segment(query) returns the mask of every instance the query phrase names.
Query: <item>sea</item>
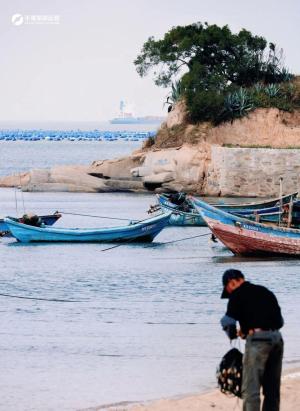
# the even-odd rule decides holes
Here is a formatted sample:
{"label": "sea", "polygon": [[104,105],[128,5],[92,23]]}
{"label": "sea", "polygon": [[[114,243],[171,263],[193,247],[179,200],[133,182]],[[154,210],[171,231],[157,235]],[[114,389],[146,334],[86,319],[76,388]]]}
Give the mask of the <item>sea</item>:
{"label": "sea", "polygon": [[[218,321],[226,309],[226,301],[220,299],[222,273],[229,268],[241,269],[250,281],[267,286],[277,295],[286,322],[282,331],[285,341],[284,369],[294,368],[300,365],[299,342],[300,260],[280,258],[246,258],[236,257],[219,243],[211,242],[208,227],[167,227],[156,237],[152,246],[145,244],[126,244],[111,248],[106,244],[20,244],[12,238],[2,238],[0,245],[1,268],[0,287],[1,326],[0,331],[1,368],[0,383],[0,411],[69,411],[101,406],[105,409],[114,404],[150,400],[202,392],[216,387],[215,371],[220,359],[231,346]],[[0,216],[19,215],[29,212],[44,214],[62,211],[64,216],[56,223],[60,227],[105,227],[128,223],[109,218],[136,219],[145,218],[150,205],[156,202],[154,194],[104,193],[27,193],[3,187],[0,191]],[[0,141],[0,174],[5,175],[39,167],[48,167],[58,164],[89,164],[94,160],[119,157],[137,149],[141,142]],[[234,344],[243,350],[243,340]]]}

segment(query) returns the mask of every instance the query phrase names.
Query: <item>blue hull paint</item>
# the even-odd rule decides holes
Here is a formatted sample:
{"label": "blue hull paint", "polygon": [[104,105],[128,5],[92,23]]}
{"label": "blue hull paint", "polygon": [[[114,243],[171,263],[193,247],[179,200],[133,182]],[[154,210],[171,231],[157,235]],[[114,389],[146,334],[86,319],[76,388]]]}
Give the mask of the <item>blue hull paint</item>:
{"label": "blue hull paint", "polygon": [[97,242],[148,241],[152,241],[156,235],[158,235],[161,230],[168,225],[171,213],[164,213],[164,214],[131,224],[127,226],[107,228],[81,229],[76,228],[72,229],[48,227],[35,227],[16,222],[7,218],[5,220],[13,236],[20,242]]}
{"label": "blue hull paint", "polygon": [[158,201],[163,210],[167,212],[172,211],[172,212],[169,224],[176,226],[207,226],[201,215],[195,207],[192,208],[193,212],[186,212],[178,210],[178,206],[169,201],[168,198],[163,195],[157,195]]}
{"label": "blue hull paint", "polygon": [[[61,216],[61,214],[57,213],[53,213],[55,214],[49,215],[39,216],[44,224],[50,226],[51,226],[56,223],[56,222]],[[0,232],[9,232],[9,228],[7,224],[4,220],[5,219],[0,219]]]}
{"label": "blue hull paint", "polygon": [[[234,205],[215,205],[218,209],[253,220],[257,219],[255,214],[259,215],[260,221],[271,222],[278,222],[282,212],[280,209],[280,205],[274,205],[279,202],[277,198],[273,200],[258,203]],[[170,225],[181,226],[206,226],[206,223],[200,213],[198,207],[204,202],[193,197],[189,198],[188,200],[191,207],[191,212],[186,212],[178,209],[178,205],[171,202],[166,195],[158,195],[158,201],[161,207],[166,211],[173,211],[170,220]],[[291,197],[295,198],[298,193],[294,193],[282,198],[282,204],[285,204],[290,201]],[[296,204],[300,204],[299,200]]]}

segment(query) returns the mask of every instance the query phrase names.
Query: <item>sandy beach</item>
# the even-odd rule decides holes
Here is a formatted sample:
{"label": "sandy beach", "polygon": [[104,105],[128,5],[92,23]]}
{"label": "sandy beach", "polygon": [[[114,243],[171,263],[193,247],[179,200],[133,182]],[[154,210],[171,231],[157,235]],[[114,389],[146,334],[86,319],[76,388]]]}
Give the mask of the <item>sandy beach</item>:
{"label": "sandy beach", "polygon": [[[214,390],[206,393],[167,399],[167,398],[141,404],[136,404],[122,403],[111,405],[106,405],[85,409],[80,411],[209,411],[214,410],[219,411],[242,410],[242,401],[234,397],[228,397],[217,390]],[[282,378],[281,395],[281,411],[295,411],[300,409],[300,369],[293,369],[285,372]]]}

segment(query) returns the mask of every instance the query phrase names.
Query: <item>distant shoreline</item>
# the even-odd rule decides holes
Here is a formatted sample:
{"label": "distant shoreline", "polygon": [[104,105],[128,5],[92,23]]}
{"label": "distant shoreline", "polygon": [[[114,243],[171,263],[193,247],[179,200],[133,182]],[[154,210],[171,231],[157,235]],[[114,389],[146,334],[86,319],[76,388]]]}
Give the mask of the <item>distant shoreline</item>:
{"label": "distant shoreline", "polygon": [[123,131],[156,131],[160,127],[160,123],[148,124],[111,124],[109,120],[105,121],[73,121],[75,122],[62,121],[0,121],[0,130],[7,130],[20,129],[27,130],[31,129],[48,130],[70,130],[74,129],[75,130],[79,129],[88,131],[97,129],[100,130]]}

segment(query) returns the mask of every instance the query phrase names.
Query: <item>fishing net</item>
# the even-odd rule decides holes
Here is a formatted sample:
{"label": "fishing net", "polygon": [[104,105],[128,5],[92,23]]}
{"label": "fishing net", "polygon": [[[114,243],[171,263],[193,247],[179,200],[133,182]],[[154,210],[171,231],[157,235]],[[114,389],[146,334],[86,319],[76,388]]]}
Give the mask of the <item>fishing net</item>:
{"label": "fishing net", "polygon": [[216,375],[217,379],[218,385],[222,393],[229,395],[233,395],[241,398],[242,371],[242,364],[243,354],[236,348],[231,348],[223,357],[217,369]]}

